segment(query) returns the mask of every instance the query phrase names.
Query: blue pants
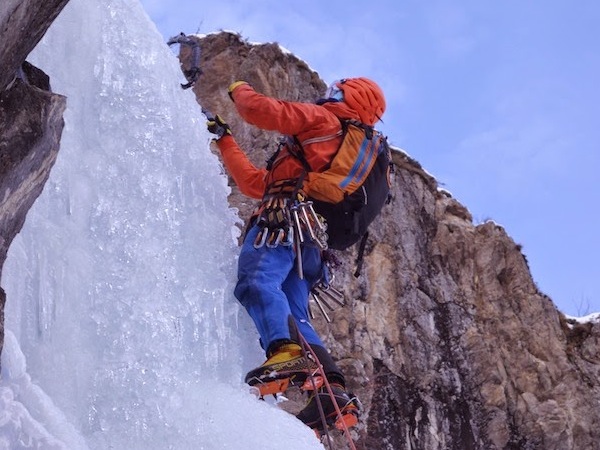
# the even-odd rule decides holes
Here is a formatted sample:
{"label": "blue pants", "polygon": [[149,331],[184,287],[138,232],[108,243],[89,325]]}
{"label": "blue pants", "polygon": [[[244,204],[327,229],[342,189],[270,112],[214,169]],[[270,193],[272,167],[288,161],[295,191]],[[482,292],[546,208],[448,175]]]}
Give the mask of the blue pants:
{"label": "blue pants", "polygon": [[238,263],[238,280],[234,293],[236,297],[246,309],[253,320],[259,333],[263,349],[267,350],[273,341],[281,339],[292,339],[288,320],[291,314],[298,328],[309,344],[324,345],[310,322],[308,310],[309,293],[311,288],[321,277],[324,270],[319,249],[309,246],[303,248],[302,255],[304,279],[299,278],[295,262],[295,251],[293,247],[280,245],[272,249],[264,245],[257,249],[253,245],[260,228],[254,225],[248,232],[243,243]]}

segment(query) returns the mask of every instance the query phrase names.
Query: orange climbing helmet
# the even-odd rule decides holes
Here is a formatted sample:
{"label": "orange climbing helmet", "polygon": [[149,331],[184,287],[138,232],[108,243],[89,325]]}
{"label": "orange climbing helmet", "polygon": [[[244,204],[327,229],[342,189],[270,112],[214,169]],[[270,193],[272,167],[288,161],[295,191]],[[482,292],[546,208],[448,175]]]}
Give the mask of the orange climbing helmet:
{"label": "orange climbing helmet", "polygon": [[[369,125],[373,125],[380,120],[384,113],[386,108],[386,103],[384,94],[380,87],[373,81],[364,77],[358,77],[339,80],[332,83],[325,95],[326,98],[332,98],[344,102],[357,113],[363,123]],[[338,95],[341,90],[343,96]]]}

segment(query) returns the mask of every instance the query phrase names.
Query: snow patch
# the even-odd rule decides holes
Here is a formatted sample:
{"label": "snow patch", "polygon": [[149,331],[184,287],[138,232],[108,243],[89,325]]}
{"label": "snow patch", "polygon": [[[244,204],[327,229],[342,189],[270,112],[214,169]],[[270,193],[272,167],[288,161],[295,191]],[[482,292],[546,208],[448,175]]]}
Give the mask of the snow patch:
{"label": "snow patch", "polygon": [[592,313],[585,316],[579,317],[572,316],[566,315],[567,320],[577,323],[583,324],[586,323],[600,323],[600,313]]}

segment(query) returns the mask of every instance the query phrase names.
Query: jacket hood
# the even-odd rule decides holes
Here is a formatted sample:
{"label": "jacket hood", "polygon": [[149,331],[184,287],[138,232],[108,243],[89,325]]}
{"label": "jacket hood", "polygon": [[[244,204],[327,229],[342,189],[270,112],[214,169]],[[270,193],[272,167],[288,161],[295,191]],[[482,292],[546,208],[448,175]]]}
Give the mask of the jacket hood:
{"label": "jacket hood", "polygon": [[363,122],[360,115],[346,103],[342,101],[343,102],[327,102],[320,105],[332,113],[340,119],[352,119]]}

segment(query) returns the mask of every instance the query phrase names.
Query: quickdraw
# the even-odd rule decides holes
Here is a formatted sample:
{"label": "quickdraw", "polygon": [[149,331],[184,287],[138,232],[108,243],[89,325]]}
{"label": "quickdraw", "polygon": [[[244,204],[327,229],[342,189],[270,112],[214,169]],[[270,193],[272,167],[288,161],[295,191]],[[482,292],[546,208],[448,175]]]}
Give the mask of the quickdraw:
{"label": "quickdraw", "polygon": [[[314,287],[313,287],[310,294],[312,300],[317,306],[320,312],[328,323],[332,323],[332,319],[329,316],[326,310],[333,312],[336,308],[330,303],[333,302],[339,306],[343,307],[347,304],[343,293],[328,284],[321,282]],[[315,319],[315,315],[309,301],[309,314],[311,319]]]}
{"label": "quickdraw", "polygon": [[326,250],[328,246],[327,242],[328,238],[326,231],[327,229],[327,225],[322,217],[315,212],[312,201],[295,201],[289,208],[293,218],[293,223],[298,234],[298,238],[302,244],[305,240],[304,235],[304,230],[308,233],[310,240],[322,250]]}
{"label": "quickdraw", "polygon": [[294,230],[291,224],[291,218],[288,207],[289,199],[280,197],[271,197],[262,204],[256,224],[261,228],[253,244],[255,248],[259,248],[265,245],[270,248],[274,248],[280,245],[289,246],[293,245],[294,239]]}

